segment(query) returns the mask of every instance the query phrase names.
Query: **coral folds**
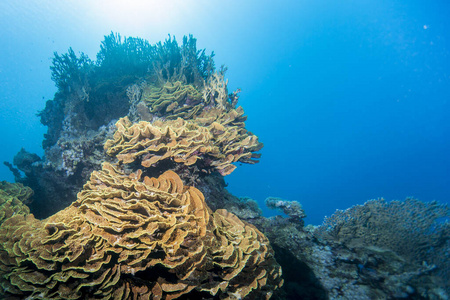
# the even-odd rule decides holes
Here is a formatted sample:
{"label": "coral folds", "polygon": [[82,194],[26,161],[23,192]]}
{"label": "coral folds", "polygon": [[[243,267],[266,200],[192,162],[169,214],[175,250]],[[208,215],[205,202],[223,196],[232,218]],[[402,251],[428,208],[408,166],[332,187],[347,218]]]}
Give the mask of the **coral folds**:
{"label": "coral folds", "polygon": [[[142,39],[127,38],[122,41],[119,35],[106,36],[95,63],[82,53],[79,59],[71,48],[68,54],[55,55],[51,69],[58,91],[40,114],[42,123],[50,127],[44,145],[46,155],[42,158],[23,150],[14,158],[14,165],[6,163],[19,182],[29,185],[32,189],[19,185],[0,184],[0,297],[10,299],[187,299],[267,299],[282,286],[281,267],[276,261],[268,240],[258,229],[225,209],[244,215],[236,206],[236,200],[225,191],[222,177],[231,173],[236,167],[233,162],[257,163],[262,145],[257,136],[246,130],[244,111],[237,104],[239,91],[229,94],[224,76],[225,68],[216,73],[212,57],[196,49],[194,38],[184,38],[181,47],[172,39],[152,46]],[[215,212],[208,207],[200,189],[205,193]],[[30,198],[34,200],[30,210],[26,205]]]}
{"label": "coral folds", "polygon": [[222,175],[228,175],[237,167],[231,164],[238,161],[249,163],[254,163],[258,161],[251,159],[260,155],[251,153],[261,149],[262,145],[256,136],[246,133],[242,133],[239,126],[227,126],[215,121],[208,125],[200,125],[198,121],[186,121],[180,118],[173,121],[155,121],[151,123],[144,121],[132,124],[127,117],[119,120],[116,124],[117,129],[113,139],[106,141],[105,149],[109,155],[116,156],[122,163],[131,163],[139,158],[143,167],[149,167],[162,160],[169,158],[178,163],[182,163],[188,166],[198,161],[202,170],[214,168]]}
{"label": "coral folds", "polygon": [[71,206],[42,221],[36,219],[26,211],[10,216],[0,228],[0,284],[2,294],[19,298],[72,299],[172,299],[187,294],[194,299],[213,297],[239,299],[248,295],[256,299],[270,298],[272,291],[282,284],[281,269],[274,259],[272,250],[266,237],[252,225],[245,223],[224,209],[213,212],[208,208],[200,191],[193,187],[184,186],[178,175],[171,171],[167,171],[157,178],[144,177],[141,170],[128,175],[113,165],[104,162],[102,170],[93,172],[90,179]]}

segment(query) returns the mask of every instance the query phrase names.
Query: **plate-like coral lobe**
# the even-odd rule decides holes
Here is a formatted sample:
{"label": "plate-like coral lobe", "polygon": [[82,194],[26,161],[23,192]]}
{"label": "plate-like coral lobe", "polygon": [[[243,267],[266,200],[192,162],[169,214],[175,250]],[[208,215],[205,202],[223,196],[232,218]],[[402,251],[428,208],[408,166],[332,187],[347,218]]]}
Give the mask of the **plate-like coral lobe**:
{"label": "plate-like coral lobe", "polygon": [[148,105],[150,112],[158,115],[167,117],[169,119],[175,119],[179,117],[185,119],[189,119],[200,112],[205,106],[202,102],[202,94],[192,85],[183,84],[181,81],[172,82],[168,82],[161,87],[146,85],[143,91],[142,100]]}
{"label": "plate-like coral lobe", "polygon": [[11,217],[17,214],[20,215],[29,214],[30,212],[29,208],[25,204],[30,202],[29,200],[33,193],[33,191],[28,187],[26,187],[19,183],[9,183],[3,180],[0,184],[0,225],[6,220]]}
{"label": "plate-like coral lobe", "polygon": [[270,298],[272,291],[282,285],[281,269],[274,259],[272,250],[266,237],[252,225],[246,223],[225,210],[211,211],[206,204],[202,193],[197,188],[184,186],[178,175],[168,170],[156,179],[143,176],[141,170],[128,174],[110,164],[104,162],[102,170],[93,172],[90,179],[71,206],[42,221],[36,219],[26,212],[8,216],[0,228],[0,288],[3,295],[14,298],[76,299],[174,299],[186,294],[195,299],[216,297],[232,299],[248,296],[257,299]]}
{"label": "plate-like coral lobe", "polygon": [[117,157],[122,163],[130,163],[139,159],[142,165],[147,168],[160,161],[169,158],[178,163],[182,163],[188,166],[194,164],[199,161],[200,169],[206,170],[214,168],[222,175],[228,175],[236,168],[232,163],[239,161],[252,164],[258,161],[252,158],[259,158],[259,154],[253,153],[262,149],[262,144],[255,135],[247,132],[240,127],[229,123],[236,119],[240,114],[234,110],[236,115],[229,113],[214,117],[208,116],[197,121],[189,121],[181,119],[164,121],[157,120],[152,123],[144,121],[132,124],[127,117],[120,119],[116,124],[117,129],[113,139],[107,141],[104,147],[108,154]]}

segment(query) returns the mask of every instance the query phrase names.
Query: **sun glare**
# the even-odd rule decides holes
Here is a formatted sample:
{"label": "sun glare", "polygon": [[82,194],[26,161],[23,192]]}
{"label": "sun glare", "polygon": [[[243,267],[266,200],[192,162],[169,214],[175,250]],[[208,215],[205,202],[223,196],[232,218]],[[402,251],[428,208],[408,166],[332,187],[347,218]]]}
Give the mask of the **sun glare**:
{"label": "sun glare", "polygon": [[120,30],[120,32],[139,32],[150,27],[154,30],[160,29],[166,32],[168,28],[178,27],[181,18],[185,17],[192,9],[192,5],[191,1],[174,1],[138,0],[124,1],[115,0],[111,1],[94,1],[90,2],[89,6],[102,22],[110,27],[114,30]]}

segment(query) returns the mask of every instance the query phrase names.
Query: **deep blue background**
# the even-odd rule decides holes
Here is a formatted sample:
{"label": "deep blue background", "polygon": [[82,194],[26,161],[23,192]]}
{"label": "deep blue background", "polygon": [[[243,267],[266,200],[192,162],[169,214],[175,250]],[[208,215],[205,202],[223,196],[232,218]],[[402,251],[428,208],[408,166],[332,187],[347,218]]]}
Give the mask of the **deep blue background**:
{"label": "deep blue background", "polygon": [[[239,196],[250,196],[262,204],[267,196],[276,196],[302,203],[308,215],[307,221],[319,225],[323,216],[373,198],[398,199],[413,196],[425,201],[437,200],[450,203],[450,58],[450,8],[446,1],[237,1],[179,1],[131,1],[124,7],[124,1],[0,1],[0,96],[1,160],[12,161],[13,156],[22,147],[42,155],[41,143],[45,130],[35,115],[53,95],[56,90],[51,81],[49,68],[53,51],[64,52],[71,46],[76,52],[83,51],[94,59],[103,36],[113,31],[128,36],[139,36],[153,43],[166,38],[169,33],[179,38],[190,33],[198,37],[198,47],[216,51],[216,65],[227,64],[230,90],[242,88],[240,103],[248,114],[247,128],[259,136],[264,145],[261,163],[250,166],[239,166],[234,173],[226,177],[230,191]],[[9,170],[1,164],[0,180],[13,180]]]}

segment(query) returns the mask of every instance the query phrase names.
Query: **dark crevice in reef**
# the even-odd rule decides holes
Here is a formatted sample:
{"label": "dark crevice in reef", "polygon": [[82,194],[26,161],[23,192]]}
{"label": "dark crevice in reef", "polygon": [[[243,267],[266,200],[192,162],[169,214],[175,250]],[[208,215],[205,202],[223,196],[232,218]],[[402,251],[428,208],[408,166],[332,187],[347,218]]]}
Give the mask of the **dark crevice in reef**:
{"label": "dark crevice in reef", "polygon": [[274,244],[272,246],[275,252],[275,257],[277,261],[281,266],[283,271],[284,284],[280,291],[275,294],[275,299],[295,300],[299,299],[310,300],[324,300],[329,299],[326,289],[323,287],[311,268],[306,263],[299,260],[288,250],[282,248]]}

